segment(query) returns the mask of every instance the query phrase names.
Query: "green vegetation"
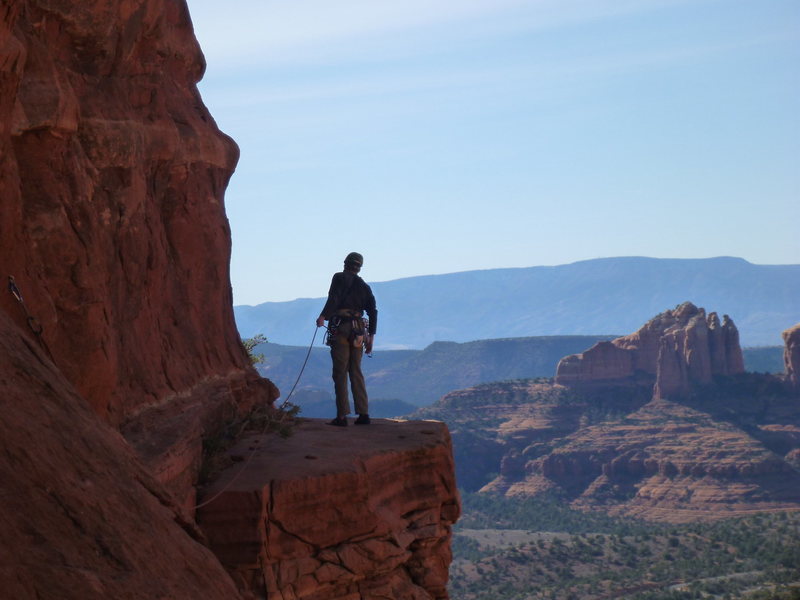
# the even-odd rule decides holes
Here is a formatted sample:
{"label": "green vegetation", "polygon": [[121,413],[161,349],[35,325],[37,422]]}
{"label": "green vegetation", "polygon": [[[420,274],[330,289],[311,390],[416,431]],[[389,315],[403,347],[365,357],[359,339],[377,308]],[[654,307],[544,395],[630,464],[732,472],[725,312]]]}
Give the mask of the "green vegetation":
{"label": "green vegetation", "polygon": [[556,496],[516,497],[506,498],[491,494],[462,492],[462,503],[463,513],[458,523],[458,529],[518,529],[535,531],[563,532],[576,534],[593,532],[612,533],[623,535],[634,535],[653,530],[660,526],[628,519],[621,519],[607,516],[601,513],[589,513],[575,510],[568,507],[562,498]]}
{"label": "green vegetation", "polygon": [[268,342],[267,338],[262,334],[256,334],[254,337],[242,339],[243,345],[250,359],[252,364],[257,365],[265,362],[265,358],[263,353],[256,354],[254,349],[258,346]]}
{"label": "green vegetation", "polygon": [[275,433],[283,437],[291,436],[295,420],[300,411],[300,407],[289,402],[285,402],[279,406],[263,405],[256,406],[245,415],[229,419],[216,434],[203,437],[202,460],[198,480],[199,485],[205,485],[234,461],[225,452],[243,436],[249,433]]}
{"label": "green vegetation", "polygon": [[496,600],[624,598],[634,600],[684,600],[705,598],[761,600],[767,598],[800,599],[800,512],[763,513],[716,522],[681,525],[653,524],[572,510],[557,500],[510,499],[496,496],[463,493],[464,515],[456,526],[453,542],[454,560],[451,570],[450,593],[453,600]]}

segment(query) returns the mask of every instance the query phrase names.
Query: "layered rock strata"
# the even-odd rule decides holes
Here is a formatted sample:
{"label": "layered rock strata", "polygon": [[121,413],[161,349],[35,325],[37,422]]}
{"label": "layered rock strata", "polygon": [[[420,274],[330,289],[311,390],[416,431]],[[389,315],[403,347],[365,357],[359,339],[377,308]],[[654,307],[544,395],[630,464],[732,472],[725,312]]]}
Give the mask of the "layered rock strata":
{"label": "layered rock strata", "polygon": [[715,519],[764,510],[797,509],[800,501],[800,476],[785,460],[739,429],[712,420],[708,415],[665,400],[655,400],[638,411],[629,415],[621,422],[587,427],[565,438],[557,449],[526,464],[526,477],[508,487],[506,494],[527,493],[533,488],[560,488],[576,495],[572,505],[589,508],[601,508],[612,514],[622,514],[675,522],[698,519]]}
{"label": "layered rock strata", "polygon": [[794,390],[800,392],[800,323],[782,332],[785,347],[784,352],[784,361],[787,379]]}
{"label": "layered rock strata", "polygon": [[[667,522],[709,520],[761,511],[800,510],[800,454],[800,407],[795,396],[781,392],[780,384],[773,387],[766,398],[754,397],[750,391],[699,400],[695,406],[653,398],[650,390],[633,386],[586,388],[520,381],[484,385],[452,393],[416,415],[445,420],[453,435],[460,484],[470,483],[470,490],[520,497],[554,494],[576,507]],[[752,389],[778,381],[764,374]]]}
{"label": "layered rock strata", "polygon": [[717,313],[706,315],[705,310],[687,302],[658,315],[633,334],[597,344],[582,354],[567,356],[558,363],[556,382],[563,385],[639,383],[651,380],[656,398],[686,394],[694,384],[709,384],[715,375],[732,375],[744,372],[744,364],[737,327],[726,314],[720,323]]}
{"label": "layered rock strata", "polygon": [[318,420],[303,420],[288,440],[270,436],[252,436],[229,451],[235,461],[205,493],[205,505],[198,509],[198,519],[214,550],[242,589],[268,597],[313,600],[339,600],[363,598],[446,599],[451,527],[459,515],[459,499],[454,476],[452,449],[447,427],[439,422],[373,420],[372,426],[340,428],[329,426]]}
{"label": "layered rock strata", "polygon": [[188,516],[173,503],[169,494],[144,467],[121,436],[98,417],[38,346],[30,341],[0,310],[0,544],[0,597],[18,600],[91,600],[147,598],[202,598],[208,600],[234,600],[240,597],[235,585],[214,555],[200,542],[202,535]]}

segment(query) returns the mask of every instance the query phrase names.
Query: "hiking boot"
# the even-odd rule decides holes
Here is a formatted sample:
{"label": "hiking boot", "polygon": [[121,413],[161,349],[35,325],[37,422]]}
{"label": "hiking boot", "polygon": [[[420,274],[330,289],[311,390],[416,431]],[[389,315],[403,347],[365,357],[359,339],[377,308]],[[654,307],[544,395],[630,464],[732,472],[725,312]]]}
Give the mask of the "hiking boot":
{"label": "hiking boot", "polygon": [[346,417],[338,417],[327,423],[330,425],[341,427],[345,427],[348,425]]}
{"label": "hiking boot", "polygon": [[371,422],[370,418],[368,414],[360,414],[358,418],[356,419],[355,424],[358,425],[367,425],[371,423]]}

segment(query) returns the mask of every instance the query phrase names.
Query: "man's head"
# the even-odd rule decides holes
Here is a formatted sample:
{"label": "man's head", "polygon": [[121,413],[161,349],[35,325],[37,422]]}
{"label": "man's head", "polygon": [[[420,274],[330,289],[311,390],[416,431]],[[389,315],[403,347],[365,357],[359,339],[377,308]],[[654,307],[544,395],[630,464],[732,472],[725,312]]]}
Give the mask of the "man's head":
{"label": "man's head", "polygon": [[355,272],[359,272],[361,267],[363,264],[363,256],[359,253],[355,252],[351,252],[346,256],[344,260],[344,264],[345,270],[347,270]]}

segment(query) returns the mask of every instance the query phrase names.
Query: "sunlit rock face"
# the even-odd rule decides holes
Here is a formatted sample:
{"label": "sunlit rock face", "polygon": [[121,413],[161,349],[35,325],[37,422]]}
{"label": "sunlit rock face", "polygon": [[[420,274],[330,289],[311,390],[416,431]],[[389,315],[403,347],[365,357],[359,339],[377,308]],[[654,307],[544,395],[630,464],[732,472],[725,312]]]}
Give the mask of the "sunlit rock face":
{"label": "sunlit rock face", "polygon": [[800,323],[783,332],[782,335],[785,345],[784,354],[784,360],[787,378],[790,384],[796,391],[800,392]]}
{"label": "sunlit rock face", "polygon": [[[42,326],[42,335],[62,371],[97,412],[113,424],[122,423],[148,406],[185,393],[212,379],[231,381],[234,388],[255,378],[242,351],[233,320],[229,275],[230,233],[223,205],[223,194],[239,152],[232,139],[220,133],[201,100],[195,85],[204,71],[204,60],[194,37],[185,2],[160,0],[88,0],[80,2],[13,0],[0,6],[0,193],[3,203],[0,236],[5,275],[14,275],[29,312]],[[25,327],[25,311],[6,293],[1,307]]]}
{"label": "sunlit rock face", "polygon": [[636,382],[652,380],[655,397],[667,397],[687,393],[693,384],[706,384],[711,382],[714,375],[733,375],[745,371],[737,327],[726,314],[721,323],[716,313],[705,314],[705,310],[686,302],[653,318],[635,333],[606,342],[600,342],[582,354],[568,356],[562,359],[557,367],[556,382],[563,385]]}

